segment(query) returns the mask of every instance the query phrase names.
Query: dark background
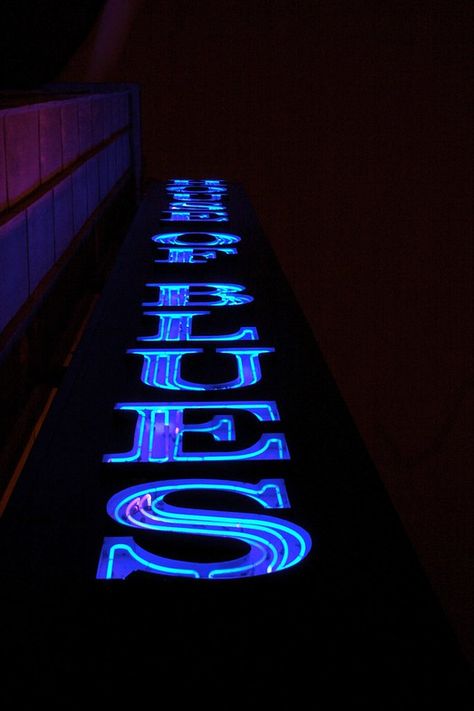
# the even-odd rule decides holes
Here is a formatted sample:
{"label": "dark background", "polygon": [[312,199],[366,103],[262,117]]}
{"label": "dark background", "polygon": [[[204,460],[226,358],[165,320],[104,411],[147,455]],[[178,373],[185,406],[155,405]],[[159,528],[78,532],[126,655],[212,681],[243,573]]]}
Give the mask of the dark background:
{"label": "dark background", "polygon": [[[303,309],[394,504],[428,574],[467,651],[472,650],[472,539],[470,526],[472,453],[472,328],[471,128],[470,53],[472,29],[471,2],[311,2],[271,1],[139,2],[103,2],[15,4],[15,11],[4,10],[1,34],[5,36],[2,81],[4,88],[34,88],[47,81],[133,81],[142,86],[143,151],[146,178],[214,175],[243,183]],[[105,13],[85,45],[80,45],[102,7]]]}
{"label": "dark background", "polygon": [[[71,700],[87,705],[91,694],[110,703],[168,691],[179,695],[180,709],[194,703],[197,690],[206,697],[207,708],[256,707],[305,708],[311,698],[311,708],[359,708],[389,711],[434,707],[470,709],[466,670],[453,636],[322,358],[313,337],[241,189],[230,184],[224,200],[230,217],[225,229],[241,237],[237,254],[195,265],[154,263],[158,251],[149,237],[164,226],[160,219],[170,203],[163,184],[152,184],[124,241],[1,522],[2,602],[9,614],[0,616],[0,637],[8,651],[2,699],[26,676],[30,682],[21,699],[60,700],[68,709]],[[276,349],[262,364],[262,379],[253,386],[237,391],[206,391],[202,396],[169,391],[166,401],[203,401],[217,408],[221,399],[277,400],[280,421],[263,423],[241,413],[235,415],[236,443],[215,442],[208,434],[184,435],[184,450],[232,450],[254,443],[263,432],[285,432],[291,459],[104,464],[102,454],[129,450],[135,418],[113,411],[116,402],[150,402],[158,393],[140,381],[141,363],[125,353],[140,334],[156,333],[156,318],[144,315],[142,302],[151,298],[145,283],[191,279],[243,283],[254,301],[234,308],[211,308],[194,332],[213,334],[256,323],[261,344],[271,343]],[[190,476],[255,482],[274,477],[284,478],[292,507],[278,511],[278,518],[298,522],[312,535],[313,549],[303,561],[288,571],[227,581],[193,580],[136,572],[123,581],[94,579],[104,537],[133,533],[106,514],[106,501],[122,487]],[[235,541],[134,530],[133,539],[147,550],[181,560],[228,560],[247,548]],[[262,507],[237,495],[180,493],[169,496],[175,505],[261,513]],[[202,358],[183,364],[183,376],[205,383],[231,375],[208,344]]]}

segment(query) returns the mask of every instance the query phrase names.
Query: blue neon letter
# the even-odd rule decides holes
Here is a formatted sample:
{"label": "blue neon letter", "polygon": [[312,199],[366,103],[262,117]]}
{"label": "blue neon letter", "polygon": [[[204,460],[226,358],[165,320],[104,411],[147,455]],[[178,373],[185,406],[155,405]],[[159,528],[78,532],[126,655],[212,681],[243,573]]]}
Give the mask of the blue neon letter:
{"label": "blue neon letter", "polygon": [[237,255],[237,249],[233,248],[215,248],[211,250],[204,248],[190,247],[184,248],[166,248],[168,252],[167,258],[153,260],[157,263],[185,263],[196,264],[205,263],[211,259],[216,259],[217,253]]}
{"label": "blue neon letter", "polygon": [[[224,246],[239,243],[240,237],[236,235],[226,233],[210,232],[185,231],[183,232],[174,232],[158,233],[151,238],[156,244],[168,247],[211,247]],[[198,235],[206,237],[205,239],[198,239]]]}
{"label": "blue neon letter", "polygon": [[217,348],[216,353],[233,355],[237,362],[237,376],[232,380],[221,383],[204,384],[191,382],[183,378],[181,374],[181,364],[184,356],[203,353],[203,349],[197,348],[167,350],[161,349],[133,349],[126,351],[131,354],[142,355],[144,359],[141,377],[143,383],[153,387],[174,390],[201,391],[206,390],[235,389],[249,386],[258,382],[261,378],[261,370],[259,360],[259,355],[274,352],[274,348]]}
{"label": "blue neon letter", "polygon": [[173,189],[167,188],[168,192],[170,192],[173,201],[180,201],[188,199],[196,199],[200,201],[216,202],[221,201],[223,195],[226,191],[225,188],[221,188],[213,189],[209,191],[199,187],[190,187],[186,188],[175,188]]}
{"label": "blue neon letter", "polygon": [[202,221],[207,222],[224,222],[228,221],[227,213],[223,208],[218,212],[214,212],[208,209],[187,208],[181,207],[177,207],[177,204],[171,203],[170,208],[172,209],[164,211],[166,217],[162,217],[160,221],[167,222],[180,222],[187,221],[198,222]]}
{"label": "blue neon letter", "polygon": [[176,180],[170,182],[167,190],[172,193],[168,211],[164,211],[163,221],[188,221],[221,222],[228,221],[227,211],[221,201],[226,190],[221,181],[207,181]]}
{"label": "blue neon letter", "polygon": [[245,291],[245,286],[237,284],[217,283],[146,283],[147,287],[158,289],[158,296],[157,301],[143,302],[143,306],[149,307],[192,306],[233,306],[253,302],[253,297],[240,293]]}
{"label": "blue neon letter", "polygon": [[[279,433],[263,434],[256,443],[248,447],[232,451],[227,450],[191,452],[184,451],[183,442],[183,434],[190,432],[208,433],[216,442],[232,442],[236,440],[234,418],[228,411],[243,411],[253,414],[258,420],[263,422],[280,420],[275,402],[225,402],[142,403],[120,403],[115,406],[116,410],[132,412],[137,415],[132,449],[128,452],[108,454],[103,457],[103,462],[114,463],[129,463],[133,462],[160,463],[175,461],[216,461],[257,460],[281,460],[290,458],[285,436]],[[226,415],[218,414],[208,421],[200,424],[184,423],[184,416],[187,411],[201,412],[210,410],[225,411]]]}
{"label": "blue neon letter", "polygon": [[212,341],[258,340],[259,336],[256,327],[243,327],[231,334],[213,335],[195,335],[192,333],[193,329],[193,318],[196,316],[203,316],[210,315],[211,311],[182,311],[178,312],[158,311],[147,311],[143,314],[149,316],[154,316],[159,318],[157,335],[137,337],[137,340],[142,342],[201,341]]}
{"label": "blue neon letter", "polygon": [[170,179],[168,182],[168,189],[177,186],[182,187],[195,186],[199,186],[203,188],[210,189],[216,189],[217,186],[225,186],[226,184],[224,180],[218,179]]}
{"label": "blue neon letter", "polygon": [[195,490],[222,491],[242,495],[255,501],[265,508],[290,508],[284,479],[265,479],[254,485],[242,482],[212,479],[178,479],[169,481],[158,481],[131,487],[115,494],[108,502],[107,511],[112,518],[121,524],[144,530],[226,538],[242,541],[249,547],[248,553],[237,559],[210,563],[200,563],[170,559],[151,553],[141,547],[130,537],[105,538],[102,549],[97,574],[98,579],[122,579],[136,571],[201,579],[232,579],[274,573],[298,564],[307,556],[311,547],[311,538],[307,531],[291,522],[266,515],[183,508],[170,505],[165,500],[167,495],[178,492]]}

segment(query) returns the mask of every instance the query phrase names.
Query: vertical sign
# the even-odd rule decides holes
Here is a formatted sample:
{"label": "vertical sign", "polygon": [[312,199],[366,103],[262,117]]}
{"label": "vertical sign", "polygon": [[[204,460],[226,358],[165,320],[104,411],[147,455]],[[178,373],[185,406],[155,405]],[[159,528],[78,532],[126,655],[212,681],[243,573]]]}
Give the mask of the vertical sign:
{"label": "vertical sign", "polygon": [[[105,537],[96,574],[98,579],[123,579],[137,570],[151,574],[211,579],[230,579],[274,573],[296,565],[308,555],[312,544],[310,534],[295,523],[259,510],[291,508],[285,478],[268,477],[256,483],[194,476],[195,463],[212,462],[281,461],[291,457],[275,400],[249,399],[248,390],[265,378],[265,361],[275,353],[274,346],[260,342],[258,323],[244,323],[235,330],[202,333],[201,317],[226,314],[254,301],[245,284],[195,279],[193,269],[237,256],[242,237],[214,224],[229,222],[228,187],[223,180],[170,180],[166,187],[169,202],[161,217],[165,227],[150,237],[156,248],[155,260],[170,277],[145,285],[150,298],[142,303],[143,315],[153,320],[155,327],[152,335],[136,334],[137,347],[127,349],[127,355],[141,361],[141,383],[152,389],[154,396],[149,402],[117,402],[115,410],[134,416],[132,446],[128,450],[104,454],[103,461],[109,466],[152,464],[156,469],[155,480],[125,488],[113,494],[106,505],[108,515],[121,526],[133,529],[134,535]],[[230,539],[243,543],[247,553],[233,559],[201,562],[168,558],[148,549],[140,539],[140,532]],[[228,511],[175,505],[169,501],[172,494],[233,494],[237,503],[246,500],[257,504],[257,512]],[[225,358],[233,373],[223,380],[192,378],[185,374],[204,353],[204,349]],[[237,419],[243,414],[263,429],[251,442],[242,442]],[[164,479],[161,474],[166,463],[185,463],[186,478]],[[186,443],[189,434],[208,435],[210,443],[207,449],[189,447]],[[175,265],[186,265],[190,280],[173,282]],[[221,400],[210,399],[216,391],[223,391]],[[168,222],[178,223],[169,230]]]}

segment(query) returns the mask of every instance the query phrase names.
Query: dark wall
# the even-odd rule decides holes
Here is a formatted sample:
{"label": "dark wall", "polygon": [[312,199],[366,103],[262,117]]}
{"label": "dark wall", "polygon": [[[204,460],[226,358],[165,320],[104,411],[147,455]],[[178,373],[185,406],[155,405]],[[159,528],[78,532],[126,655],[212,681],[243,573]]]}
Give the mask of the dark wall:
{"label": "dark wall", "polygon": [[[317,2],[313,0],[171,2],[147,0],[141,4],[122,53],[106,80],[141,83],[145,172],[152,178],[212,175],[242,182],[249,194],[407,530],[466,647],[470,645],[467,631],[472,625],[470,547],[472,393],[471,202],[471,99],[468,72],[472,4],[467,2]],[[67,78],[81,80],[79,65]]]}
{"label": "dark wall", "polygon": [[29,0],[17,0],[2,3],[0,18],[0,89],[26,89],[35,88],[40,84],[53,79],[67,62],[69,58],[80,46],[93,26],[105,4],[105,0],[44,0],[40,3],[34,3]]}

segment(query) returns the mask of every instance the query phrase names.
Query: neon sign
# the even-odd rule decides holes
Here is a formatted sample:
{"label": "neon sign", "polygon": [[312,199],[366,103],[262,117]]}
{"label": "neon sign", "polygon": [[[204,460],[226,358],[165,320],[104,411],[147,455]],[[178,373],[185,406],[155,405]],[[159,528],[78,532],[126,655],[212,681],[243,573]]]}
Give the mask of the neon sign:
{"label": "neon sign", "polygon": [[126,353],[144,356],[144,360],[141,379],[144,384],[152,387],[173,390],[189,390],[194,391],[232,389],[247,387],[256,383],[261,379],[261,370],[259,360],[261,354],[274,352],[274,348],[219,348],[214,351],[219,354],[231,355],[235,357],[237,366],[237,376],[232,380],[222,383],[214,383],[204,384],[192,382],[184,379],[181,374],[181,368],[183,357],[203,353],[203,349],[197,348],[186,348],[188,349],[158,350],[130,349]]}
{"label": "neon sign", "polygon": [[226,255],[233,255],[237,254],[237,250],[234,248],[221,248],[221,247],[210,250],[197,246],[191,247],[169,248],[167,258],[153,260],[157,263],[187,263],[194,264],[205,263],[209,260],[217,258],[218,253]]}
{"label": "neon sign", "polygon": [[239,450],[227,451],[208,451],[190,452],[184,450],[183,436],[187,433],[207,433],[217,442],[236,442],[235,424],[233,415],[216,415],[204,423],[184,423],[185,413],[192,411],[202,413],[209,410],[246,412],[252,414],[261,422],[278,421],[279,415],[275,402],[203,402],[162,403],[119,403],[114,407],[117,411],[132,412],[137,415],[132,448],[129,452],[105,455],[102,461],[112,463],[125,463],[136,462],[159,463],[183,461],[220,461],[289,459],[289,452],[284,434],[263,434],[254,445]]}
{"label": "neon sign", "polygon": [[242,305],[253,301],[253,297],[240,293],[245,291],[245,287],[237,284],[209,283],[149,283],[145,286],[158,289],[159,296],[156,302],[143,302],[143,306],[165,307],[180,306],[229,306]]}
{"label": "neon sign", "polygon": [[171,181],[167,188],[171,198],[168,209],[163,212],[162,221],[167,222],[183,221],[204,222],[228,222],[228,213],[223,201],[226,190],[221,181],[204,181]]}
{"label": "neon sign", "polygon": [[172,506],[165,500],[169,494],[196,491],[225,492],[247,497],[267,509],[290,508],[285,483],[282,479],[265,479],[254,485],[242,482],[213,479],[179,479],[170,481],[160,481],[131,487],[115,494],[108,502],[107,509],[109,516],[120,524],[143,530],[234,539],[243,542],[249,549],[248,553],[236,559],[209,563],[199,563],[183,560],[168,559],[145,550],[130,537],[105,538],[98,567],[97,577],[107,579],[124,578],[136,571],[165,575],[211,579],[229,579],[261,575],[281,571],[297,564],[307,555],[311,547],[311,539],[306,531],[292,522],[262,514],[234,513],[204,509],[194,509]]}
{"label": "neon sign", "polygon": [[[284,479],[264,479],[257,484],[219,479],[190,478],[148,482],[115,493],[108,502],[107,512],[116,523],[141,530],[191,536],[231,539],[245,544],[248,552],[236,559],[208,563],[169,559],[147,550],[130,536],[105,537],[96,574],[98,579],[123,579],[136,572],[204,579],[231,579],[273,573],[295,566],[307,556],[311,547],[311,537],[304,529],[286,520],[259,513],[254,514],[171,506],[165,498],[171,494],[198,491],[233,494],[252,500],[265,509],[290,508]],[[126,353],[143,358],[140,381],[147,386],[172,392],[198,392],[202,398],[208,393],[221,390],[237,390],[257,384],[262,378],[260,357],[275,352],[274,347],[217,347],[211,352],[201,345],[216,342],[259,341],[257,326],[243,326],[231,333],[199,333],[202,317],[211,316],[215,307],[223,314],[227,308],[248,305],[254,300],[243,284],[216,282],[183,282],[163,281],[147,283],[146,288],[154,290],[153,300],[142,301],[143,315],[158,319],[155,335],[138,336],[137,341],[150,344],[201,343],[195,347],[155,347],[129,348]],[[193,462],[285,461],[291,458],[284,433],[265,431],[255,435],[253,443],[239,431],[240,446],[237,440],[240,418],[253,418],[254,424],[280,422],[276,401],[268,400],[242,401],[201,399],[184,402],[128,402],[116,404],[115,410],[134,416],[133,442],[129,451],[105,454],[102,461],[110,465],[143,463],[163,467],[171,463],[184,463],[192,469]],[[224,201],[228,188],[219,180],[172,180],[166,188],[170,200],[169,209],[164,211],[162,221],[228,221],[228,213]],[[167,252],[165,258],[153,260],[161,264],[202,264],[221,255],[234,256],[242,237],[226,232],[195,231],[160,232],[150,237],[158,248]],[[234,377],[222,382],[205,382],[187,379],[182,373],[191,362],[221,357],[233,360]]]}
{"label": "neon sign", "polygon": [[[220,246],[234,244],[240,242],[240,237],[232,234],[211,232],[196,232],[188,231],[186,232],[160,233],[153,236],[152,241],[159,245],[186,247],[191,245],[199,247]],[[198,239],[199,235],[210,237],[211,238],[202,240]],[[190,240],[184,239],[189,236]]]}
{"label": "neon sign", "polygon": [[259,336],[256,327],[250,326],[241,327],[238,331],[230,334],[223,334],[197,335],[193,334],[193,319],[197,316],[206,316],[210,315],[210,311],[194,311],[187,311],[173,312],[167,311],[143,311],[144,315],[158,317],[158,330],[156,334],[152,336],[141,336],[137,338],[138,341],[149,342],[174,341],[223,341],[246,340],[258,340]]}
{"label": "neon sign", "polygon": [[234,247],[224,246],[240,242],[240,237],[232,234],[217,232],[183,231],[185,232],[170,232],[158,233],[152,237],[152,241],[162,250],[167,250],[167,256],[163,259],[155,259],[156,263],[205,263],[211,259],[216,259],[219,253],[226,255],[236,255],[238,250]]}

